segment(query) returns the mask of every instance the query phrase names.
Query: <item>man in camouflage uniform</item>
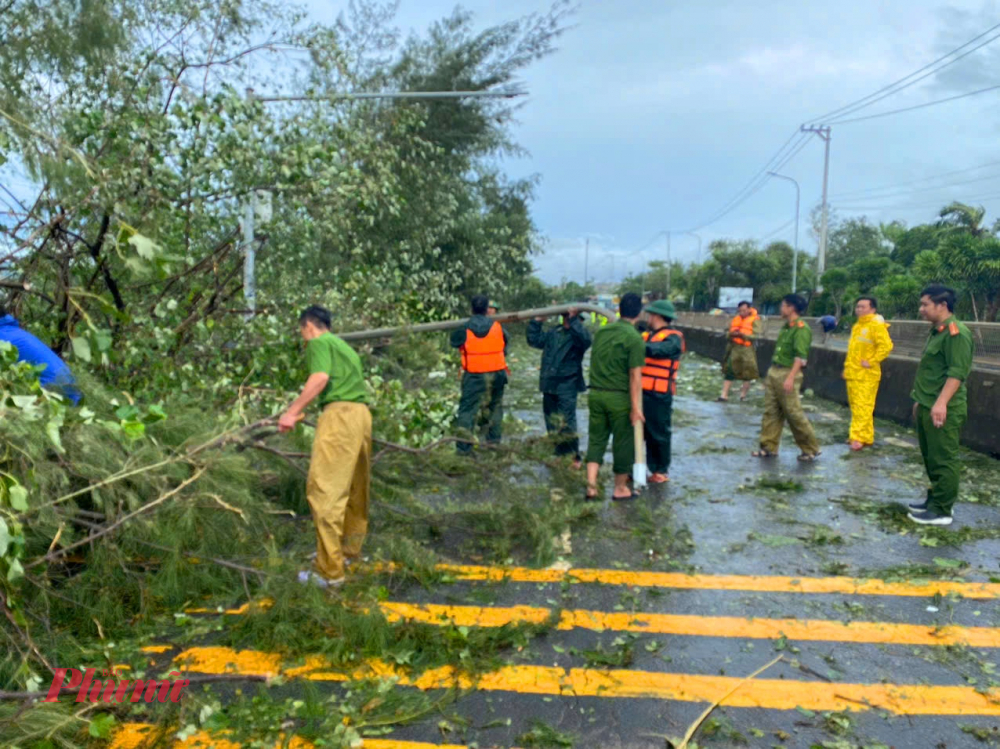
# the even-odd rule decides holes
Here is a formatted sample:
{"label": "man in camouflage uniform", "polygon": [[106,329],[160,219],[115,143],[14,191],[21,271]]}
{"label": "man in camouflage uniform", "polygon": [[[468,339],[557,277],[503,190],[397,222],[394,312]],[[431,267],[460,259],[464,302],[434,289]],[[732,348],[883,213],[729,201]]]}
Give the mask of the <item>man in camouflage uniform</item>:
{"label": "man in camouflage uniform", "polygon": [[764,458],[777,456],[784,424],[787,420],[801,453],[798,457],[799,461],[810,462],[820,456],[820,449],[813,430],[802,409],[799,395],[803,378],[802,372],[807,363],[812,341],[812,329],[799,317],[806,306],[806,301],[796,294],[789,294],[781,301],[781,317],[786,321],[778,336],[772,361],[764,382],[765,400],[760,436],[759,449],[751,454],[755,457]]}

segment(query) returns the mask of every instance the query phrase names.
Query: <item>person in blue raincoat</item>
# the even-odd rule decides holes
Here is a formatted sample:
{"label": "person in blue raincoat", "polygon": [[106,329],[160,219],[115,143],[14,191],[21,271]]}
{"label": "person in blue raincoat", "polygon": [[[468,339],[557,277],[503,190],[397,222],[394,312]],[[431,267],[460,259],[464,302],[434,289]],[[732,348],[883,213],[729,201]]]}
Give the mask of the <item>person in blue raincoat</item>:
{"label": "person in blue raincoat", "polygon": [[70,369],[59,356],[34,335],[22,329],[17,319],[7,313],[6,309],[0,306],[0,341],[10,342],[17,350],[19,360],[35,366],[45,367],[39,373],[40,384],[44,389],[60,393],[76,406],[83,396],[77,388],[75,379]]}

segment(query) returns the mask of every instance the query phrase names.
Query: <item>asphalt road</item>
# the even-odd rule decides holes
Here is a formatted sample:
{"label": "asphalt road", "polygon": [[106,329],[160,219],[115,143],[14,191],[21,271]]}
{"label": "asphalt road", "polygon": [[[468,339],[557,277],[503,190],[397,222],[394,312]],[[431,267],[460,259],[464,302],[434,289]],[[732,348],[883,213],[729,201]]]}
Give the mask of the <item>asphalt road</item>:
{"label": "asphalt road", "polygon": [[[879,422],[876,448],[856,455],[846,448],[847,410],[807,396],[804,402],[825,448],[817,464],[799,464],[789,433],[777,460],[751,460],[762,400],[758,386],[747,403],[714,403],[718,366],[692,357],[685,362],[675,412],[675,455],[670,484],[648,489],[635,501],[598,504],[598,518],[562,536],[562,557],[548,569],[486,567],[453,557],[450,582],[428,589],[414,586],[383,603],[387,615],[420,622],[497,627],[509,622],[545,620],[553,610],[561,612],[558,626],[496,670],[468,683],[446,670],[399,681],[407,688],[433,690],[459,684],[471,691],[450,709],[468,719],[463,726],[439,717],[406,726],[364,744],[371,749],[494,746],[532,745],[652,749],[682,735],[708,705],[721,701],[695,736],[699,746],[944,748],[977,747],[1000,743],[1000,605],[1000,527],[997,516],[1000,465],[982,456],[966,452],[966,480],[954,525],[947,529],[910,529],[903,519],[903,504],[921,498],[925,485],[914,437],[900,426]],[[212,651],[207,644],[187,643],[150,655],[162,666],[185,661],[192,672],[286,673],[290,680],[310,679],[323,689],[339,689],[346,677],[315,662],[294,670],[277,655]],[[524,366],[511,396],[512,412],[537,432],[540,428],[530,367]],[[230,746],[217,739],[193,737],[185,746]],[[370,664],[369,676],[397,673],[383,664]],[[135,733],[121,733],[118,749],[135,745]],[[743,680],[779,656],[783,658],[751,681]],[[586,430],[587,413],[581,398],[580,422]]]}

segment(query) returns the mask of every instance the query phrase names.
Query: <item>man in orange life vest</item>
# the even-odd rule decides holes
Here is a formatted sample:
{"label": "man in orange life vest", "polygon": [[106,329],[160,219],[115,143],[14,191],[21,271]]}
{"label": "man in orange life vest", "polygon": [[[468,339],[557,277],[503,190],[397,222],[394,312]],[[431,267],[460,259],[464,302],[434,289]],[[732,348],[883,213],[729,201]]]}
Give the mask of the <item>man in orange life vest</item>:
{"label": "man in orange life vest", "polygon": [[[463,372],[461,398],[455,424],[461,438],[476,438],[474,431],[481,404],[485,401],[487,414],[487,427],[486,442],[499,443],[501,438],[503,413],[502,402],[505,387],[507,383],[507,368],[505,356],[507,336],[500,324],[487,317],[489,301],[485,295],[477,295],[471,299],[472,315],[465,326],[454,331],[451,337],[451,346],[460,350]],[[459,442],[456,450],[461,454],[468,454],[472,447],[471,442]]]}
{"label": "man in orange life vest", "polygon": [[673,303],[668,300],[657,300],[647,306],[645,310],[649,319],[649,329],[641,334],[645,344],[645,364],[642,369],[643,409],[645,420],[645,439],[650,483],[664,483],[669,481],[669,468],[671,460],[672,414],[672,403],[676,388],[676,377],[685,348],[683,333],[672,328],[672,322],[676,314]]}
{"label": "man in orange life vest", "polygon": [[760,317],[749,301],[740,301],[737,314],[730,323],[727,346],[723,362],[724,382],[722,392],[717,401],[728,402],[730,389],[734,380],[743,380],[739,401],[745,401],[753,381],[759,378],[759,373],[755,349],[753,345],[760,332]]}

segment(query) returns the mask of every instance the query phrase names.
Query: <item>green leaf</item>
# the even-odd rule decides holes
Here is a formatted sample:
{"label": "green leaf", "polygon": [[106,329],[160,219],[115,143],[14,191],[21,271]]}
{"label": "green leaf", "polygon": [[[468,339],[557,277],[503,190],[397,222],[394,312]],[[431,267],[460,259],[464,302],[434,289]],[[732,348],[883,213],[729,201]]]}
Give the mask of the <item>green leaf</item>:
{"label": "green leaf", "polygon": [[13,557],[9,562],[9,567],[7,577],[8,582],[14,582],[24,576],[24,571],[20,561]]}
{"label": "green leaf", "polygon": [[960,560],[941,558],[934,557],[933,561],[937,566],[948,569],[953,569],[962,567],[965,563]]}
{"label": "green leaf", "polygon": [[110,714],[103,714],[94,718],[90,723],[88,731],[91,737],[105,739],[110,738],[112,730],[116,722],[115,717]]}
{"label": "green leaf", "polygon": [[93,337],[98,351],[103,353],[109,351],[113,342],[110,332],[105,330],[99,330],[94,333]]}
{"label": "green leaf", "polygon": [[76,357],[88,363],[92,361],[91,347],[87,339],[82,337],[73,337],[71,340],[73,348],[74,354]]}
{"label": "green leaf", "polygon": [[141,439],[145,434],[145,426],[141,421],[133,420],[128,420],[126,421],[122,421],[121,425],[125,435],[131,439]]}
{"label": "green leaf", "polygon": [[37,402],[37,396],[31,395],[14,395],[10,397],[16,408],[23,410],[28,409]]}
{"label": "green leaf", "polygon": [[51,442],[59,452],[64,452],[61,440],[60,427],[60,423],[54,419],[50,419],[47,423],[45,428],[46,434]]}
{"label": "green leaf", "polygon": [[10,504],[13,509],[20,512],[28,511],[27,495],[28,496],[27,490],[21,484],[17,484],[12,486],[8,489]]}
{"label": "green leaf", "polygon": [[147,414],[143,417],[142,421],[147,424],[155,423],[166,419],[167,415],[161,406],[155,404],[148,407]]}
{"label": "green leaf", "polygon": [[136,250],[139,256],[146,260],[153,260],[156,255],[159,248],[151,239],[139,234],[134,234],[128,241]]}
{"label": "green leaf", "polygon": [[5,521],[0,517],[0,556],[5,555],[9,546],[10,540],[10,535],[8,527]]}
{"label": "green leaf", "polygon": [[133,405],[126,405],[118,408],[115,412],[116,417],[123,421],[133,420],[138,414],[138,408]]}

